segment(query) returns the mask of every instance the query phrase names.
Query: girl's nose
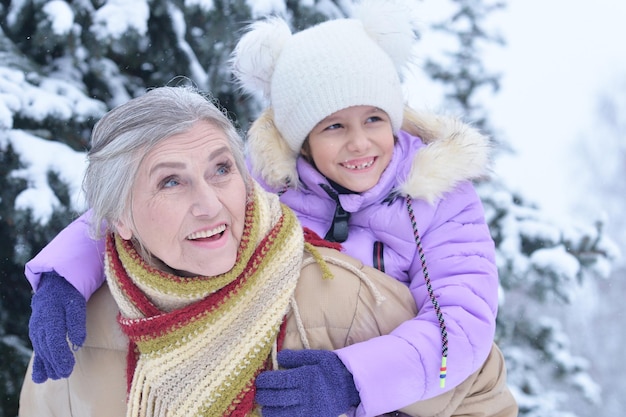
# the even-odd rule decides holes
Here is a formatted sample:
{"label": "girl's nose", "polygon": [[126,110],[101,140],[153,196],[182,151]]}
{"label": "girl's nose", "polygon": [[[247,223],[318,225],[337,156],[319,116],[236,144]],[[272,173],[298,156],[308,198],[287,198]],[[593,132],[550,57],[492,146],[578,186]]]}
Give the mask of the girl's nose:
{"label": "girl's nose", "polygon": [[349,136],[347,145],[349,150],[353,152],[363,152],[369,148],[370,142],[364,130],[359,128],[353,128],[348,134]]}

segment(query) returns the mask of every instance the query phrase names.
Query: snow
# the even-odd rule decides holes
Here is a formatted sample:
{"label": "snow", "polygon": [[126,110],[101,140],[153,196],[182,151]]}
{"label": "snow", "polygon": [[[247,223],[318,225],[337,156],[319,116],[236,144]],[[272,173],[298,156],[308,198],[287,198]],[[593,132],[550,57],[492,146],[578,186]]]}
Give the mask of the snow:
{"label": "snow", "polygon": [[188,7],[193,6],[197,6],[205,12],[209,12],[213,10],[214,6],[214,1],[212,0],[185,0],[185,6]]}
{"label": "snow", "polygon": [[72,83],[65,80],[49,78],[41,79],[38,86],[33,86],[33,80],[27,80],[27,75],[23,71],[0,67],[0,95],[4,106],[0,105],[0,126],[8,128],[12,127],[13,123],[12,117],[3,116],[3,107],[38,121],[42,121],[49,117],[64,120],[78,116],[79,121],[92,117],[100,117],[105,110],[100,102],[87,97]]}
{"label": "snow", "polygon": [[71,30],[74,20],[74,15],[69,5],[65,1],[59,0],[53,0],[45,3],[42,9],[52,23],[52,29],[55,34],[60,36],[68,34]]}
{"label": "snow", "polygon": [[540,249],[534,252],[531,257],[531,260],[538,268],[546,270],[552,270],[564,277],[573,284],[576,277],[580,270],[580,265],[577,259],[567,251],[563,245],[559,245],[552,248]]}
{"label": "snow", "polygon": [[0,67],[0,128],[9,129],[13,127],[13,113],[21,108],[21,101],[22,103],[20,84],[23,84],[24,80],[23,72],[18,70],[14,70],[4,67]]}
{"label": "snow", "polygon": [[29,358],[32,353],[32,351],[24,346],[23,343],[18,336],[14,335],[2,335],[0,338],[0,344],[4,344],[13,348],[20,354]]}
{"label": "snow", "polygon": [[[566,247],[558,242],[578,241],[583,235],[596,236],[596,231],[582,226],[570,224],[536,208],[515,205],[510,193],[504,192],[499,192],[490,187],[480,191],[483,197],[488,197],[495,205],[508,213],[506,218],[502,219],[502,241],[498,247],[500,254],[500,263],[505,259],[510,263],[506,266],[517,276],[524,276],[531,267],[543,270],[553,271],[569,282],[574,282],[580,270],[580,265],[576,258],[568,252]],[[536,250],[530,258],[524,255],[522,249],[522,239],[531,242],[545,242],[542,244],[551,246]],[[619,251],[615,248],[608,246],[609,253],[615,254]],[[486,216],[489,222],[494,214],[487,211]]]}
{"label": "snow", "polygon": [[186,55],[190,62],[191,78],[196,81],[199,85],[204,86],[208,85],[208,76],[202,65],[198,60],[192,48],[186,40],[185,38],[186,34],[186,25],[182,11],[169,4],[168,7],[173,24],[178,40],[178,46]]}
{"label": "snow", "polygon": [[[287,12],[286,4],[284,0],[246,0],[246,3],[250,9],[252,17],[255,19],[270,15],[285,15]],[[311,0],[299,0],[299,6],[303,8],[308,7],[313,7],[321,13],[327,16],[341,16],[341,13],[333,2],[328,0],[321,0],[317,1]],[[343,9],[349,9],[352,3],[344,0],[339,2]]]}
{"label": "snow", "polygon": [[77,211],[82,211],[85,207],[81,189],[81,183],[86,165],[85,153],[77,152],[60,142],[43,140],[25,132],[17,130],[8,131],[7,137],[14,149],[20,156],[21,161],[25,164],[25,168],[12,172],[15,177],[25,179],[30,186],[17,196],[15,204],[16,210],[25,209],[32,210],[34,218],[44,224],[49,220],[54,208],[59,206],[60,204],[54,193],[49,187],[47,177],[49,171],[55,172],[69,186],[72,208]]}
{"label": "snow", "polygon": [[7,15],[7,21],[11,26],[15,24],[16,19],[18,18],[19,12],[20,10],[26,6],[29,1],[27,0],[15,0],[10,3],[9,11]]}
{"label": "snow", "polygon": [[147,31],[149,12],[149,7],[146,0],[134,0],[131,2],[124,0],[108,0],[105,5],[98,9],[95,14],[94,21],[94,31],[98,39],[103,40],[110,38],[118,39],[130,28],[134,29],[139,35],[144,35]]}
{"label": "snow", "polygon": [[250,9],[252,17],[256,19],[265,16],[272,14],[284,15],[286,11],[286,5],[284,0],[246,0],[246,3]]}
{"label": "snow", "polygon": [[13,172],[14,177],[25,180],[29,186],[16,198],[15,209],[30,209],[35,219],[43,224],[47,223],[53,211],[60,203],[48,183],[48,172],[55,172],[60,179],[68,184],[72,208],[77,211],[82,211],[85,205],[81,190],[81,183],[85,167],[85,153],[72,150],[69,146],[55,140],[47,140],[25,131],[13,129],[13,114],[41,121],[51,118],[59,120],[68,120],[71,116],[79,121],[101,117],[106,110],[102,103],[88,97],[70,81],[51,78],[40,79],[36,76],[6,67],[0,67],[0,144],[0,148],[4,150],[9,144],[19,155],[24,168]]}

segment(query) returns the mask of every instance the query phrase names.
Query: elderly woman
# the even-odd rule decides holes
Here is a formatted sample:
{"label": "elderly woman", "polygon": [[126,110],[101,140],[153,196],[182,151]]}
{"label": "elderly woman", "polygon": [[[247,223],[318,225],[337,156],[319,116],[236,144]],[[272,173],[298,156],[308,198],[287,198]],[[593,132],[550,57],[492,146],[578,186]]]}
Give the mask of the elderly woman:
{"label": "elderly woman", "polygon": [[[213,104],[191,88],[163,86],[110,111],[94,128],[84,186],[93,214],[91,222],[95,236],[106,235],[104,268],[107,282],[90,300],[87,307],[87,337],[83,347],[75,352],[76,367],[67,380],[52,366],[68,344],[43,333],[32,334],[36,351],[22,390],[20,416],[191,416],[252,415],[258,413],[254,400],[255,380],[261,371],[272,368],[272,352],[284,348],[334,349],[392,329],[416,311],[410,295],[403,286],[333,250],[313,247],[306,239],[298,220],[286,206],[254,184],[246,170],[240,137],[227,117]],[[54,271],[42,275],[33,299],[33,309],[45,297],[63,299],[70,315],[83,296]],[[49,311],[37,316],[42,329],[51,329],[59,323],[46,322]],[[68,338],[80,346],[85,335],[68,328]],[[349,373],[335,384],[351,384],[358,402],[359,398]],[[330,351],[325,351],[329,367],[340,360]],[[341,303],[333,303],[331,294],[341,294]],[[50,352],[36,348],[43,345],[51,348]],[[362,283],[369,285],[368,292],[361,289]]]}

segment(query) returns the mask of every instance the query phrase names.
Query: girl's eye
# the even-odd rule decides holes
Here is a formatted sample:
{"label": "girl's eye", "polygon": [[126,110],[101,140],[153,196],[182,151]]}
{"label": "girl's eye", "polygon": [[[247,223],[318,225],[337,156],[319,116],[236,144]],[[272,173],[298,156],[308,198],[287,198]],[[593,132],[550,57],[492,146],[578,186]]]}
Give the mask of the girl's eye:
{"label": "girl's eye", "polygon": [[335,124],[330,125],[325,128],[324,130],[333,130],[341,128],[343,126],[339,123],[335,123]]}
{"label": "girl's eye", "polygon": [[379,116],[372,116],[367,119],[367,122],[376,122],[384,120]]}

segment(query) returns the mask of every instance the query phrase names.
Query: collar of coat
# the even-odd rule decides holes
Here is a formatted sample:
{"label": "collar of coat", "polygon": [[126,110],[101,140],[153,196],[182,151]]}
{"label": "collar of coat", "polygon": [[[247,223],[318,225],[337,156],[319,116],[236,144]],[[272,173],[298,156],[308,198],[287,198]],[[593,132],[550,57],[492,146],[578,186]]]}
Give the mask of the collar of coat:
{"label": "collar of coat", "polygon": [[[432,202],[440,198],[462,181],[479,179],[488,173],[492,146],[489,138],[481,133],[475,128],[453,117],[418,112],[407,107],[404,112],[402,130],[421,138],[425,145],[416,153],[409,176],[397,190],[403,195]],[[296,162],[298,154],[291,150],[274,124],[272,108],[265,111],[250,127],[247,143],[249,158],[253,175],[261,179],[268,185],[277,190],[287,187],[297,188],[299,184]]]}

